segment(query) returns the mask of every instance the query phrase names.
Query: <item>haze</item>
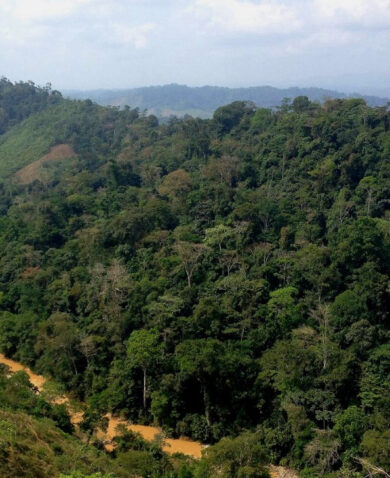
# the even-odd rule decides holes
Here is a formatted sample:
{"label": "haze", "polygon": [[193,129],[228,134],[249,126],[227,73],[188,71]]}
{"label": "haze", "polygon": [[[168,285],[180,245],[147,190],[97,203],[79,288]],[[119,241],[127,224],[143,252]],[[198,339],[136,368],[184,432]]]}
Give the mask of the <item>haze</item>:
{"label": "haze", "polygon": [[390,0],[384,0],[215,0],[65,0],[0,0],[0,74],[14,80],[31,80],[39,84],[51,81],[54,87],[60,89],[125,88],[176,82],[196,86],[207,84],[226,86],[245,86],[269,84],[276,86],[317,86],[342,89],[349,92],[390,95],[389,83],[390,63],[386,60],[390,46]]}

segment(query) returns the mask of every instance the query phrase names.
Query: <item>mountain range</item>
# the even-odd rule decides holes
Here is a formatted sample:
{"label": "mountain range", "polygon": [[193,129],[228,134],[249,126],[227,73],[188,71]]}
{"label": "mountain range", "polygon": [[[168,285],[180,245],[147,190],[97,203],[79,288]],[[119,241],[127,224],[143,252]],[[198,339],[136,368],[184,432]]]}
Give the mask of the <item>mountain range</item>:
{"label": "mountain range", "polygon": [[293,87],[283,89],[270,86],[262,86],[243,88],[233,88],[213,86],[191,87],[184,85],[170,84],[161,86],[153,86],[129,89],[66,90],[62,93],[71,99],[90,99],[104,106],[117,106],[121,107],[128,105],[133,108],[137,107],[161,118],[172,116],[182,117],[188,115],[204,118],[210,118],[216,109],[234,101],[250,101],[259,106],[270,108],[276,108],[281,105],[284,98],[292,99],[298,96],[306,96],[312,101],[322,102],[329,98],[336,98],[345,99],[351,97],[362,98],[371,106],[384,106],[390,99],[380,97],[363,95],[356,93],[350,95],[334,90],[312,87],[307,88]]}

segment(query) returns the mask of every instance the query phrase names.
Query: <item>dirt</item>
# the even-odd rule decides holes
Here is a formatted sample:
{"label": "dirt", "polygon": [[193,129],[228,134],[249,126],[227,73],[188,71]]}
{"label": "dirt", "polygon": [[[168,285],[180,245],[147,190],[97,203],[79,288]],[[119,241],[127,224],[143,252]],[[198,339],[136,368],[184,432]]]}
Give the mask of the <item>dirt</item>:
{"label": "dirt", "polygon": [[59,144],[51,148],[50,152],[39,159],[22,168],[14,174],[21,184],[29,184],[35,180],[40,178],[40,173],[43,166],[48,163],[58,161],[64,159],[71,158],[76,156],[75,152],[69,144]]}
{"label": "dirt", "polygon": [[9,367],[10,371],[13,373],[21,371],[25,371],[28,375],[31,383],[40,391],[42,392],[43,386],[46,381],[44,377],[36,374],[30,370],[30,369],[15,361],[11,360],[7,358],[2,354],[0,354],[0,363],[1,363]]}
{"label": "dirt", "polygon": [[294,470],[280,466],[276,466],[272,465],[269,468],[269,473],[270,471],[271,478],[299,478],[297,474]]}
{"label": "dirt", "polygon": [[[153,441],[156,435],[161,435],[162,431],[157,427],[133,424],[129,424],[126,420],[118,418],[108,414],[108,427],[106,432],[98,431],[97,435],[99,439],[104,440],[107,451],[111,451],[115,448],[111,442],[116,435],[116,428],[120,425],[124,425],[132,431],[140,433],[143,438],[148,441]],[[167,454],[180,453],[191,456],[195,458],[200,458],[202,451],[202,444],[185,438],[175,439],[166,438],[164,441],[163,449]],[[28,375],[31,383],[41,392],[46,381],[45,377],[36,374],[30,369],[17,362],[7,358],[2,354],[0,354],[0,362],[9,367],[10,371],[13,373],[20,371],[25,371]],[[61,395],[50,400],[54,404],[66,404],[72,424],[77,425],[83,420],[83,412],[73,408],[68,397]]]}

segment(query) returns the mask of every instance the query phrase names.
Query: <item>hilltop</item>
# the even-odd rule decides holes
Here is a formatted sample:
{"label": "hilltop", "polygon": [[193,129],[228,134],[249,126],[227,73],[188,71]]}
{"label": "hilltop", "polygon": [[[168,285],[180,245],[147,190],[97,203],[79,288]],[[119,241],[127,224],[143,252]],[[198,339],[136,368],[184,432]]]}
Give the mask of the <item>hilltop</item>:
{"label": "hilltop", "polygon": [[[117,90],[92,90],[82,91],[74,90],[64,91],[65,96],[76,99],[90,99],[102,105],[110,105],[122,107],[126,105],[144,110],[159,117],[167,117],[174,115],[181,117],[188,115],[204,118],[211,118],[216,109],[234,101],[250,101],[260,107],[275,108],[280,106],[285,98],[293,99],[300,96],[306,96],[312,101],[322,102],[327,99],[347,99],[348,95],[337,91],[320,88],[304,88],[294,87],[282,89],[269,86],[264,86],[245,88],[232,88],[212,86],[190,87],[183,85],[171,84],[169,85]],[[371,96],[354,94],[353,97],[361,97],[371,106],[384,106],[390,99]]]}

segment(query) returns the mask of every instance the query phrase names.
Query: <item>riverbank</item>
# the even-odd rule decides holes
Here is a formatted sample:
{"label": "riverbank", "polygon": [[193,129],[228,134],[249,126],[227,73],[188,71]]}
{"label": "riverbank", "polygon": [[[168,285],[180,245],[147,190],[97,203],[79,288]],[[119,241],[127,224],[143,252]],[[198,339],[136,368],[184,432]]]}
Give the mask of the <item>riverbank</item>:
{"label": "riverbank", "polygon": [[[156,435],[163,434],[162,430],[157,427],[134,424],[131,424],[126,420],[112,416],[111,414],[107,414],[108,422],[107,430],[104,432],[100,430],[97,434],[98,438],[104,441],[107,451],[112,451],[115,447],[111,444],[116,434],[116,430],[119,425],[124,425],[130,430],[140,434],[146,441],[153,441]],[[185,438],[176,439],[166,438],[163,445],[163,451],[169,454],[180,453],[199,459],[202,454],[202,444]],[[16,361],[9,359],[0,353],[0,363],[6,365],[12,373],[24,371],[28,374],[30,381],[36,388],[39,393],[43,392],[45,384],[48,382],[46,378],[33,372],[31,369]],[[83,420],[83,412],[73,408],[69,399],[64,395],[60,395],[52,398],[50,401],[55,404],[65,404],[69,413],[72,424],[76,426]]]}

